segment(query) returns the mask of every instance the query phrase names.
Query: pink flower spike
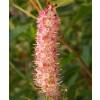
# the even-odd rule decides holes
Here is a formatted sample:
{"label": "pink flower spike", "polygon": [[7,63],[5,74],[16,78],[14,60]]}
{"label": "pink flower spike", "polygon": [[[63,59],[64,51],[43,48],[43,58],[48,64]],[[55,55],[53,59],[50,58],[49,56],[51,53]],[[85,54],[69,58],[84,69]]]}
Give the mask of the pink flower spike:
{"label": "pink flower spike", "polygon": [[58,100],[60,99],[60,95],[59,82],[60,78],[59,80],[59,67],[57,53],[57,33],[59,29],[60,23],[59,17],[58,17],[55,9],[52,5],[48,5],[48,7],[39,13],[39,17],[37,19],[37,29],[38,27],[36,40],[35,55],[35,62],[36,66],[35,73],[36,71],[35,76],[35,82],[36,86],[40,87],[41,91],[47,96],[49,96],[53,98],[53,100]]}

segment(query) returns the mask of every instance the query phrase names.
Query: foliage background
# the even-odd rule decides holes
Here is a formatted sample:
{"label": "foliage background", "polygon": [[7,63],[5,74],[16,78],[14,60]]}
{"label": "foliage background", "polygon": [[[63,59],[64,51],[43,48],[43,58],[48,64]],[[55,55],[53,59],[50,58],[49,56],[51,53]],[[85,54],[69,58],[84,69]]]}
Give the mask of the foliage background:
{"label": "foliage background", "polygon": [[[55,4],[56,2],[58,6],[57,11],[61,19],[61,25],[59,34],[58,34],[61,38],[59,42],[60,42],[59,48],[59,61],[61,69],[62,82],[61,86],[62,96],[62,100],[92,100],[91,78],[92,64],[92,12],[92,7],[91,0],[50,0]],[[33,19],[27,16],[20,11],[13,7],[13,3],[15,3],[21,7],[27,10],[32,12],[35,16],[39,16],[38,15],[35,9],[29,4],[28,0],[10,0],[10,35],[10,47],[10,55],[9,59],[10,65],[10,100],[44,100],[44,98],[42,95],[38,95],[36,87],[34,86],[32,74],[34,67],[34,63],[31,61],[34,61],[34,48],[36,31],[36,20]],[[44,8],[45,4],[44,0],[39,0],[41,3]]]}

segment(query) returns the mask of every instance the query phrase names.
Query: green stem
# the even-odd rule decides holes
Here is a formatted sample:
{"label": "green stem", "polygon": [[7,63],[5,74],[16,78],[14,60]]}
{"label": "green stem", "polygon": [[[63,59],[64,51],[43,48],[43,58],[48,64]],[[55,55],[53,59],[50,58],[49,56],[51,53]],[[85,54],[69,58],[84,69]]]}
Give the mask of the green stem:
{"label": "green stem", "polygon": [[45,99],[46,100],[54,100],[51,98],[46,96]]}
{"label": "green stem", "polygon": [[24,13],[28,16],[34,19],[37,19],[35,16],[22,8],[15,4],[12,5],[19,10]]}
{"label": "green stem", "polygon": [[22,72],[18,70],[12,62],[9,63],[11,68],[23,79],[25,79],[24,75],[21,73]]}

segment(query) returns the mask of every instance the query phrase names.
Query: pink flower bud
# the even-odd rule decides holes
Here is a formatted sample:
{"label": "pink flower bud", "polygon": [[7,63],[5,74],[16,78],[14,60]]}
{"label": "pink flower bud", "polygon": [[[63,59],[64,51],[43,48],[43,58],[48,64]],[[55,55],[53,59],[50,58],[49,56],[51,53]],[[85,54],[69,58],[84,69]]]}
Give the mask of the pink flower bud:
{"label": "pink flower bud", "polygon": [[38,27],[36,39],[35,56],[35,63],[37,67],[36,66],[35,73],[36,71],[35,76],[35,82],[36,86],[40,87],[41,91],[47,96],[49,96],[53,98],[53,100],[59,100],[60,98],[59,81],[59,67],[57,53],[57,33],[59,29],[60,21],[58,17],[55,9],[52,5],[48,5],[48,7],[40,12],[39,15],[39,17],[37,19],[37,27]]}

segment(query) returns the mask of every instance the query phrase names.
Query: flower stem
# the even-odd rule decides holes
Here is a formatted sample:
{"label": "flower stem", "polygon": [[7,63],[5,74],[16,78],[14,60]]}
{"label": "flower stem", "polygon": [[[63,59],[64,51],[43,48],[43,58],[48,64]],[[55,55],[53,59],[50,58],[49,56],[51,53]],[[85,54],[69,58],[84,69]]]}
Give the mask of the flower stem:
{"label": "flower stem", "polygon": [[36,1],[38,5],[41,10],[43,9],[40,2],[38,1],[40,0],[36,0]]}
{"label": "flower stem", "polygon": [[35,9],[39,12],[41,9],[40,9],[38,4],[33,0],[29,0],[29,1]]}

